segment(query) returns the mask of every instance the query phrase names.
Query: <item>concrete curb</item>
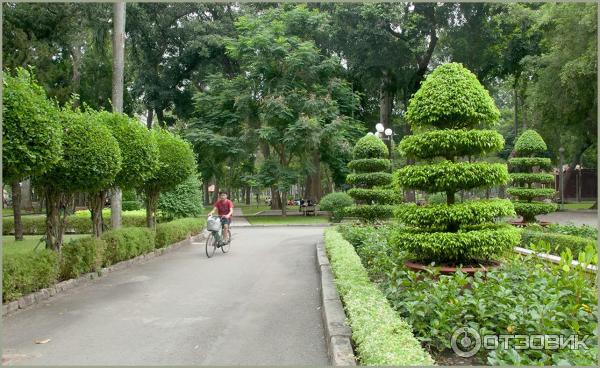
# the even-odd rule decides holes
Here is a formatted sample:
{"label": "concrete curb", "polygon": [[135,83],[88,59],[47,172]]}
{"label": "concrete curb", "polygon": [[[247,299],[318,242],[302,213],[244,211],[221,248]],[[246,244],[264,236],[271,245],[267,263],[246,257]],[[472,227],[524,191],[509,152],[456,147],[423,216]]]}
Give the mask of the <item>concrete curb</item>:
{"label": "concrete curb", "polygon": [[188,236],[185,240],[175,243],[163,248],[156,249],[149,253],[105,267],[97,272],[89,273],[83,275],[77,278],[59,282],[48,288],[42,289],[32,293],[23,296],[17,300],[2,305],[2,317],[20,310],[23,310],[66,291],[78,286],[87,284],[91,281],[104,275],[112,272],[128,268],[135,265],[143,263],[151,259],[164,254],[169,253],[186,245],[190,245],[195,241],[201,241],[204,237],[204,230],[196,236]]}
{"label": "concrete curb", "polygon": [[324,247],[323,243],[320,241],[316,243],[316,265],[320,273],[322,316],[328,353],[331,365],[336,366],[356,366],[356,360],[353,350],[351,340],[352,333],[350,328],[346,323],[346,317],[342,303],[336,289],[334,282],[334,277]]}

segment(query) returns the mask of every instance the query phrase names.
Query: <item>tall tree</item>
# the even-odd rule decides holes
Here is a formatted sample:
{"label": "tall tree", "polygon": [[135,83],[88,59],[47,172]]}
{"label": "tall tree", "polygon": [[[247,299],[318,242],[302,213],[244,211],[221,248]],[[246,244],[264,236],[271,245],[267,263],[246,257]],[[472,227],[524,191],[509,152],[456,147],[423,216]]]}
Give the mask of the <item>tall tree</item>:
{"label": "tall tree", "polygon": [[[120,1],[113,4],[113,65],[112,88],[112,96],[113,112],[119,113],[123,113],[123,86],[125,39],[125,22],[126,10],[124,1]],[[122,192],[119,187],[115,187],[112,191],[111,196],[111,224],[113,229],[117,229],[121,226],[122,196]]]}

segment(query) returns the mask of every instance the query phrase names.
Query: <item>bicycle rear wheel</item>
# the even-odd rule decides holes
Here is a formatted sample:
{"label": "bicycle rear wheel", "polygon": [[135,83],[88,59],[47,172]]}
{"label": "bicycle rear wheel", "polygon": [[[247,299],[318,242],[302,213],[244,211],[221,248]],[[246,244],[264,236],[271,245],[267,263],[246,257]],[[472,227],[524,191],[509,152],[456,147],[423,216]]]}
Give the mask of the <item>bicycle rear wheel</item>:
{"label": "bicycle rear wheel", "polygon": [[211,258],[214,254],[216,250],[217,246],[217,241],[215,238],[213,233],[211,232],[208,236],[206,240],[205,250],[208,258]]}
{"label": "bicycle rear wheel", "polygon": [[231,233],[229,229],[227,229],[227,236],[228,242],[222,245],[221,248],[221,249],[223,253],[227,253],[230,249],[231,237]]}

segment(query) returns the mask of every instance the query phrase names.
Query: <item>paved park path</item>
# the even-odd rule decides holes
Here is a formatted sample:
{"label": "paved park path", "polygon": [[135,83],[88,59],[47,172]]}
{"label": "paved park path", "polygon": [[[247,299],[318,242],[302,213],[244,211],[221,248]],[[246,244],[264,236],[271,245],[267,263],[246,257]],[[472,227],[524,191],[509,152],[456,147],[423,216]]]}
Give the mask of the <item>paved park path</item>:
{"label": "paved park path", "polygon": [[[315,242],[322,236],[323,228],[297,227],[240,227],[232,229],[233,239],[230,253],[224,254],[219,251],[209,260],[204,253],[204,244],[196,243],[130,268],[109,274],[87,285],[72,289],[30,309],[3,318],[3,360],[5,364],[46,365],[327,365],[328,361],[320,312],[318,278],[315,263]],[[51,339],[46,344],[35,344],[36,340]]]}

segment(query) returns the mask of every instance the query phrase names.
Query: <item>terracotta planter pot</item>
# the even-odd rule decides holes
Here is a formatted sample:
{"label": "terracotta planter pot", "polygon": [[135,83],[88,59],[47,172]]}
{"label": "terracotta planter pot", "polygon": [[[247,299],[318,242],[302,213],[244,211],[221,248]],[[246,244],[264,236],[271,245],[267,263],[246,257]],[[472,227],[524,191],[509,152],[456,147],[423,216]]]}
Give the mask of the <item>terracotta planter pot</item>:
{"label": "terracotta planter pot", "polygon": [[[453,266],[448,266],[444,265],[440,266],[433,266],[438,268],[441,274],[453,274],[460,268],[461,272],[471,275],[479,271],[482,272],[486,272],[492,269],[499,267],[500,263],[496,261],[490,261],[488,265],[466,265],[461,267]],[[414,271],[422,271],[430,267],[429,265],[410,261],[406,261],[404,264],[406,267]]]}

